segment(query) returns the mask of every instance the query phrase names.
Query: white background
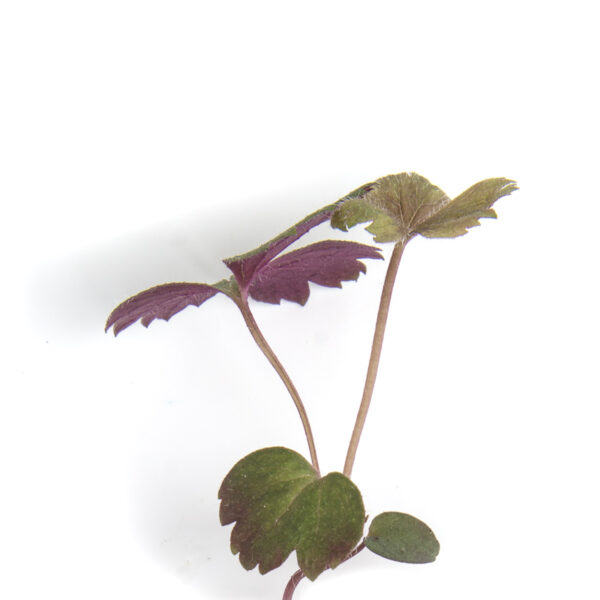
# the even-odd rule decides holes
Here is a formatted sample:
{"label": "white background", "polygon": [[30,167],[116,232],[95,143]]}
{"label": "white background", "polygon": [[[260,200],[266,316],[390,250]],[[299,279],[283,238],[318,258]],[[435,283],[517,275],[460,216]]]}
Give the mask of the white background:
{"label": "white background", "polygon": [[[454,196],[483,177],[516,178],[521,190],[497,203],[498,217],[457,240],[414,240],[406,252],[397,282],[378,383],[353,474],[371,517],[384,510],[410,511],[433,527],[443,547],[436,563],[421,566],[394,564],[365,551],[352,561],[297,589],[297,598],[517,599],[521,598],[599,598],[598,366],[598,105],[598,34],[593,2],[389,2],[39,1],[6,1],[0,7],[0,195],[2,202],[2,387],[0,433],[3,490],[0,497],[1,596],[15,600],[39,598],[279,599],[296,560],[265,576],[243,570],[228,549],[229,530],[218,525],[217,489],[223,476],[240,457],[262,446],[284,445],[306,453],[301,427],[285,390],[252,342],[235,307],[223,296],[150,327],[133,326],[116,339],[102,332],[106,316],[116,304],[142,289],[167,281],[216,281],[227,274],[219,259],[251,249],[313,211],[375,177],[414,170]],[[363,382],[384,264],[370,261],[367,275],[341,291],[314,287],[307,307],[254,305],[257,320],[299,387],[313,421],[323,472],[341,469]],[[337,235],[322,225],[310,240]],[[359,228],[348,239],[371,241]]]}

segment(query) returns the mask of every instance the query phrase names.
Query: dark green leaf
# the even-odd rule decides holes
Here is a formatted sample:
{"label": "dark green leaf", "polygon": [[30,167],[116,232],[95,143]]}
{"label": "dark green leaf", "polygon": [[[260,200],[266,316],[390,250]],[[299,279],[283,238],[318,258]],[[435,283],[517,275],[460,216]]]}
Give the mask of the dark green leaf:
{"label": "dark green leaf", "polygon": [[357,544],[362,534],[365,515],[361,494],[354,484],[341,473],[331,473],[322,478],[318,477],[311,465],[299,454],[286,448],[276,447],[259,450],[239,461],[225,478],[219,492],[221,501],[220,518],[223,525],[236,522],[231,535],[231,549],[234,554],[239,553],[242,566],[249,570],[258,565],[260,573],[265,573],[281,565],[294,549],[297,554],[298,564],[309,579],[313,580],[326,568],[335,568]]}
{"label": "dark green leaf", "polygon": [[372,521],[368,535],[365,539],[365,546],[378,555],[393,560],[408,563],[426,563],[434,561],[438,554],[440,548],[439,543],[430,528],[424,523],[408,514],[396,512],[383,512]]}

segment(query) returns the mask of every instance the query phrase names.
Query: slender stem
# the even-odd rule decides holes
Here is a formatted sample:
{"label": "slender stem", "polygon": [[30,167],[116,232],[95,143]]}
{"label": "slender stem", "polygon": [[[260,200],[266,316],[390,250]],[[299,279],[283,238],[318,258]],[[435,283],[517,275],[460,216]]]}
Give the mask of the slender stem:
{"label": "slender stem", "polygon": [[382,291],[370,356],[363,394],[349,446],[343,472],[347,477],[351,475],[357,449],[368,411],[374,389],[381,353],[386,325],[395,279],[406,242],[400,241],[395,246],[388,267]]}
{"label": "slender stem", "polygon": [[256,343],[279,375],[291,396],[296,407],[303,425],[309,449],[312,465],[320,477],[320,472],[314,439],[307,413],[297,390],[283,366],[270,346],[267,342],[254,318],[246,300],[241,298],[237,303],[240,309],[248,328]]}
{"label": "slender stem", "polygon": [[299,582],[303,579],[304,575],[303,570],[299,569],[292,575],[284,591],[283,595],[282,600],[291,600],[293,596],[295,590]]}
{"label": "slender stem", "polygon": [[341,562],[345,562],[350,559],[357,555],[360,552],[366,547],[364,541],[364,539],[355,549],[351,551],[347,557]]}
{"label": "slender stem", "polygon": [[[292,575],[284,591],[284,594],[282,600],[292,600],[293,595],[296,588],[299,583],[305,576],[301,568]],[[363,540],[355,549],[351,551],[348,555],[342,562],[345,562],[355,556],[366,547]]]}

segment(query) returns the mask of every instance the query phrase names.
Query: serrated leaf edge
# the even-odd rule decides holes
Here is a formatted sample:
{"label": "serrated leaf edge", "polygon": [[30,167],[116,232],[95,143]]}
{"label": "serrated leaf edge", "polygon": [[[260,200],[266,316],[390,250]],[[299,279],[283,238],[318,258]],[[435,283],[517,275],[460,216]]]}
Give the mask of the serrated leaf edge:
{"label": "serrated leaf edge", "polygon": [[[402,232],[402,224],[398,223],[395,216],[389,213],[385,208],[369,202],[368,195],[379,187],[383,181],[395,175],[387,175],[364,187],[370,186],[363,194],[355,194],[351,192],[339,201],[331,217],[331,226],[345,232],[359,224],[370,223],[365,228],[374,238],[375,242],[382,243],[397,242],[401,240],[407,241],[418,235],[425,237],[456,237],[466,234],[471,227],[480,225],[479,218],[497,218],[496,213],[491,207],[497,200],[519,189],[515,181],[505,178],[491,178],[482,180],[473,185],[453,199],[446,197],[440,204],[438,209],[424,220],[417,223],[410,222],[408,230]],[[434,233],[431,228],[439,214],[452,207],[474,188],[479,185],[490,181],[503,181],[504,185],[490,203],[488,207],[480,209],[476,215],[471,216],[471,220],[462,232],[443,235]],[[343,213],[341,209],[345,203],[354,203],[358,206],[362,206],[365,214],[351,224],[349,220],[343,218]],[[377,232],[387,220],[386,233],[382,234]],[[407,175],[422,177],[415,173],[407,173]],[[437,224],[438,230],[442,228],[443,224]],[[469,219],[469,215],[464,215],[462,219]],[[436,185],[430,184],[439,190]]]}

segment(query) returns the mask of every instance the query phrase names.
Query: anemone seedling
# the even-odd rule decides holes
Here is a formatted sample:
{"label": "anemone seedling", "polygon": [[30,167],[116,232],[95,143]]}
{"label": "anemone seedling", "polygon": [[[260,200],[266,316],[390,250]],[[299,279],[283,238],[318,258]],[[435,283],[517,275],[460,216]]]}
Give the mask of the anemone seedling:
{"label": "anemone seedling", "polygon": [[[283,600],[290,600],[299,581],[304,577],[314,581],[325,569],[333,569],[366,548],[385,558],[406,563],[427,563],[436,560],[440,545],[430,528],[417,518],[402,512],[385,512],[372,519],[366,536],[362,537],[367,518],[361,493],[350,479],[361,434],[373,394],[394,283],[404,248],[413,237],[450,238],[464,235],[483,218],[496,218],[493,203],[517,189],[515,182],[504,178],[484,179],[453,199],[420,175],[403,173],[380,178],[355,190],[338,201],[315,212],[270,241],[250,252],[223,261],[233,275],[214,284],[194,283],[168,283],[148,289],[121,303],[109,316],[105,329],[113,328],[115,335],[138,320],[146,327],[157,318],[166,320],[190,305],[198,306],[221,292],[237,305],[252,337],[284,383],[298,411],[307,440],[310,462],[293,450],[282,447],[262,448],[241,459],[227,474],[219,490],[221,525],[235,524],[231,533],[231,548],[247,571],[257,566],[262,574],[281,566],[295,549],[299,567],[284,590]],[[327,221],[342,232],[364,222],[377,243],[393,243],[393,249],[384,280],[363,393],[342,472],[321,475],[308,413],[292,380],[266,340],[252,314],[249,299],[278,305],[282,299],[305,305],[310,295],[309,281],[322,286],[342,288],[342,281],[356,280],[367,269],[360,259],[382,259],[380,249],[351,241],[326,240],[284,253],[287,248],[315,226]]]}

